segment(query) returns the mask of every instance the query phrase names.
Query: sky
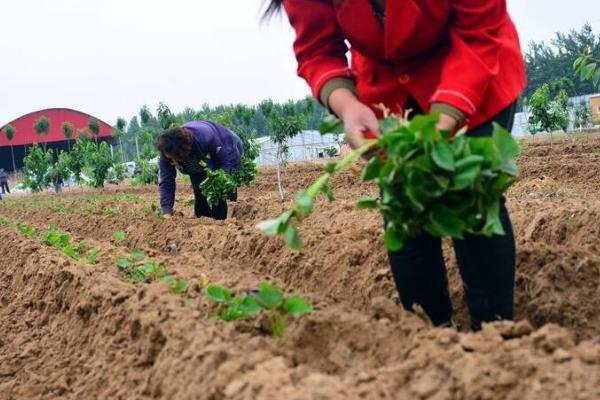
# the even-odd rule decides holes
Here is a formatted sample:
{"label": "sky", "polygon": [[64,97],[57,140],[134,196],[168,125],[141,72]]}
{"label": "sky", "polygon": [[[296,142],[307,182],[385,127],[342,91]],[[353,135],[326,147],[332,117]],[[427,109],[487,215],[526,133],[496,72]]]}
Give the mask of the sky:
{"label": "sky", "polygon": [[[0,0],[0,126],[28,112],[51,107],[68,107],[89,113],[111,124],[120,116],[130,119],[144,103],[154,110],[159,101],[164,101],[175,113],[186,107],[198,108],[204,103],[214,105],[242,102],[254,105],[267,97],[279,101],[304,97],[310,92],[304,82],[296,77],[296,64],[292,49],[294,34],[285,18],[276,18],[267,23],[259,23],[261,0],[85,0]],[[524,48],[530,41],[549,40],[555,32],[578,28],[588,21],[600,34],[600,0],[508,0],[509,9],[519,31]]]}

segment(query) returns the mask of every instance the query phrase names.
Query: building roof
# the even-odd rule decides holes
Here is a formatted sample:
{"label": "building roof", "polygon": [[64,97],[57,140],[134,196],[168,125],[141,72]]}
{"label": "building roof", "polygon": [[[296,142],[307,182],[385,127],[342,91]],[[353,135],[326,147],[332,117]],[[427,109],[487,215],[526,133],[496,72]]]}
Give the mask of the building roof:
{"label": "building roof", "polygon": [[[74,125],[73,140],[77,135],[77,130],[84,130],[89,132],[88,127],[89,120],[92,116],[83,112],[67,108],[50,108],[29,113],[1,126],[0,147],[4,147],[12,145],[26,145],[36,143],[49,143],[62,141],[66,140],[61,128],[63,123],[67,121]],[[47,117],[50,123],[50,131],[47,136],[39,137],[33,127],[35,121],[43,116]],[[97,118],[100,126],[100,132],[98,137],[109,137],[112,133],[112,128],[109,124]],[[4,128],[11,123],[15,128],[16,132],[12,142],[9,143],[4,133]]]}

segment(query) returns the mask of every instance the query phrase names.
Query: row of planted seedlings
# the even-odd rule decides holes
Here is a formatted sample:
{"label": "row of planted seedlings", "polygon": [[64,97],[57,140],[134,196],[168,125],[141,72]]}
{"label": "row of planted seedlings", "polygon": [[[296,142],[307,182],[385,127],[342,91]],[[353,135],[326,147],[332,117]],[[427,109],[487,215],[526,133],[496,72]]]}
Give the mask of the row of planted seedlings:
{"label": "row of planted seedlings", "polygon": [[[240,320],[257,319],[265,315],[267,320],[266,328],[277,338],[283,338],[290,318],[294,316],[305,315],[312,313],[312,308],[305,299],[298,296],[286,296],[281,289],[267,282],[262,283],[258,289],[248,291],[236,295],[233,290],[218,285],[210,284],[209,277],[203,276],[202,283],[204,294],[210,303],[209,317],[227,322],[232,322]],[[152,282],[165,282],[169,284],[172,292],[183,296],[189,288],[189,281],[176,278],[168,273],[166,266],[149,259],[138,249],[133,249],[130,255],[117,259],[117,266],[124,280],[147,283]],[[116,231],[113,236],[114,242],[121,243],[126,240],[125,231]]]}
{"label": "row of planted seedlings", "polygon": [[92,247],[85,242],[78,242],[74,241],[69,233],[59,231],[52,225],[47,227],[44,232],[40,232],[35,227],[24,224],[20,222],[13,222],[6,219],[0,218],[0,226],[5,226],[14,228],[24,236],[34,241],[40,240],[44,244],[51,247],[59,249],[64,255],[73,260],[77,261],[81,261],[88,265],[93,265],[97,264],[97,256],[100,251],[100,247]]}
{"label": "row of planted seedlings", "polygon": [[[135,194],[119,194],[113,195],[82,195],[77,198],[65,198],[61,197],[57,198],[48,196],[42,197],[35,197],[28,199],[9,199],[0,204],[1,206],[9,208],[29,209],[48,210],[63,214],[74,214],[83,216],[94,215],[99,215],[108,217],[125,216],[132,218],[153,216],[162,219],[162,214],[158,205],[152,202],[145,204],[142,196]],[[140,208],[131,207],[131,204],[140,204]]]}
{"label": "row of planted seedlings", "polygon": [[[233,290],[218,285],[210,284],[208,277],[204,277],[202,283],[204,295],[210,304],[208,317],[228,322],[266,318],[267,323],[260,325],[277,338],[283,338],[290,319],[295,316],[311,314],[312,309],[306,300],[298,296],[286,296],[283,291],[270,283],[264,282],[255,290],[250,290],[236,295]],[[165,265],[150,258],[139,248],[128,249],[128,254],[117,256],[116,266],[122,279],[129,282],[152,283],[167,283],[172,293],[181,296],[186,296],[190,285],[188,280],[178,278],[171,274]],[[0,225],[13,228],[32,241],[41,241],[44,245],[57,249],[70,259],[88,265],[96,265],[100,247],[92,247],[85,242],[76,242],[68,232],[61,231],[52,225],[41,232],[33,226],[0,218]],[[113,234],[112,241],[117,245],[121,246],[127,242],[125,231],[119,230]]]}

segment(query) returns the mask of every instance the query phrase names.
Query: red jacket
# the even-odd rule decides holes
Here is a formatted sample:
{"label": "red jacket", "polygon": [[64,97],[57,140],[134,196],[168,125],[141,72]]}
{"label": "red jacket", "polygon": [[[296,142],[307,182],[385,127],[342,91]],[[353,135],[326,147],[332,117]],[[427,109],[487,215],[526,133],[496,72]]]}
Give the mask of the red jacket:
{"label": "red jacket", "polygon": [[[526,75],[517,32],[507,12],[505,0],[387,0],[384,25],[375,16],[370,0],[284,0],[284,6],[297,35],[294,47],[299,65],[298,72],[310,85],[317,99],[323,87],[330,79],[340,77],[355,77],[360,100],[369,105],[383,104],[395,112],[400,112],[410,94],[425,111],[429,111],[432,103],[445,103],[462,111],[469,119],[469,126],[474,127],[488,120],[517,99],[526,84]],[[351,44],[351,69],[345,56],[348,50],[345,39]]]}

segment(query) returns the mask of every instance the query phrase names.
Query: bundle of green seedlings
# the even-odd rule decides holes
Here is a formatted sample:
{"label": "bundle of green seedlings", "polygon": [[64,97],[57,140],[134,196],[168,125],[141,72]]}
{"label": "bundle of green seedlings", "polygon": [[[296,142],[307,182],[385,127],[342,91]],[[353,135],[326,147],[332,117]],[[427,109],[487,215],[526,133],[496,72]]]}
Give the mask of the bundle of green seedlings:
{"label": "bundle of green seedlings", "polygon": [[[160,282],[167,283],[172,293],[179,295],[184,295],[187,291],[189,287],[189,281],[175,278],[174,276],[170,275],[167,269],[164,265],[148,259],[142,251],[138,249],[134,249],[129,257],[122,257],[117,260],[117,266],[120,272],[123,274],[122,278],[126,281],[135,281],[143,283]],[[123,231],[119,231],[114,234],[115,241],[125,241],[125,236],[120,234]]]}
{"label": "bundle of green seedlings", "polygon": [[269,320],[271,331],[274,337],[279,338],[284,337],[289,317],[293,315],[304,315],[312,313],[312,309],[308,303],[302,298],[297,296],[285,297],[282,291],[269,283],[262,283],[258,291],[253,291],[248,294],[239,295],[234,297],[232,290],[216,285],[211,285],[206,288],[206,295],[208,299],[217,305],[217,311],[210,316],[229,322],[256,317],[262,312],[267,313]]}
{"label": "bundle of green seedlings", "polygon": [[[393,116],[380,121],[381,135],[378,139],[369,141],[337,162],[328,164],[325,173],[307,190],[299,194],[291,208],[275,219],[259,223],[258,228],[267,235],[280,235],[292,249],[302,250],[303,244],[296,225],[313,212],[315,199],[322,192],[332,201],[334,196],[328,183],[334,176],[354,165],[365,155],[372,155],[362,172],[362,180],[375,182],[380,187],[380,195],[359,200],[357,204],[358,208],[379,210],[386,222],[384,240],[386,248],[391,251],[400,251],[406,239],[426,232],[436,237],[448,237],[462,239],[465,234],[485,235],[504,234],[499,215],[501,199],[506,190],[515,182],[518,172],[515,160],[520,151],[519,146],[506,130],[495,123],[492,136],[486,137],[471,137],[463,130],[454,135],[449,132],[440,132],[436,127],[439,118],[437,114],[417,116],[410,121]],[[329,121],[323,122],[321,132],[325,133],[337,128],[338,122]]]}
{"label": "bundle of green seedlings", "polygon": [[200,185],[201,192],[206,198],[208,203],[212,206],[214,206],[227,199],[229,195],[237,189],[236,183],[231,176],[229,176],[223,169],[214,170],[206,169],[207,177]]}
{"label": "bundle of green seedlings", "polygon": [[248,158],[242,158],[240,168],[230,174],[225,173],[222,169],[213,170],[207,169],[207,178],[201,183],[200,187],[203,194],[207,199],[207,201],[212,207],[221,202],[226,200],[231,193],[235,191],[238,187],[245,186],[249,186],[256,178],[258,174],[257,166],[255,161]]}

